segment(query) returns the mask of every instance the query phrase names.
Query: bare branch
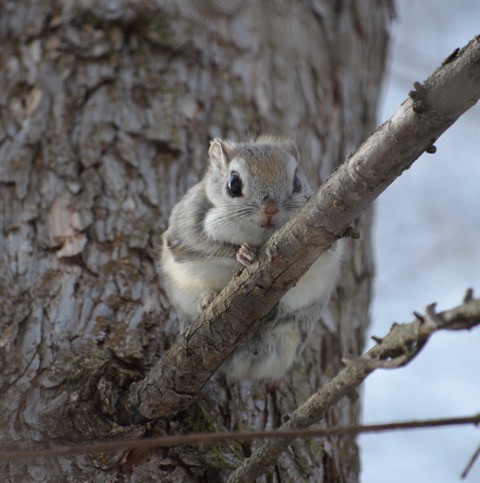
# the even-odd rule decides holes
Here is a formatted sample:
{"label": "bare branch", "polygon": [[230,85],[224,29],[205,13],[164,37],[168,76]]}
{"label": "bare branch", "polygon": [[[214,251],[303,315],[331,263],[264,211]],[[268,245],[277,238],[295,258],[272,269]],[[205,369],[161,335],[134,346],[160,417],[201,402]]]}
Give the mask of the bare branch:
{"label": "bare branch", "polygon": [[[431,322],[427,323],[417,318],[408,324],[394,324],[387,335],[376,345],[355,361],[349,364],[333,378],[324,385],[301,406],[293,412],[289,419],[278,431],[284,431],[305,428],[318,422],[325,417],[326,412],[343,397],[358,387],[371,372],[378,368],[393,368],[403,366],[412,360],[421,350],[431,334],[439,330],[450,330],[471,329],[480,324],[480,299],[473,299],[453,309],[432,316]],[[277,458],[290,444],[290,440],[270,440],[251,455],[229,478],[229,483],[252,481],[275,463]],[[433,309],[431,305],[426,308],[426,312],[432,313]]]}
{"label": "bare branch", "polygon": [[400,422],[395,422],[380,424],[360,425],[314,429],[291,430],[283,432],[274,431],[257,431],[226,433],[197,433],[184,435],[162,436],[138,439],[125,439],[81,444],[40,449],[30,449],[0,450],[0,461],[9,461],[17,459],[47,458],[99,452],[103,453],[128,449],[149,449],[161,447],[170,447],[189,444],[201,444],[216,443],[222,441],[249,441],[257,439],[286,439],[290,441],[297,438],[303,438],[365,434],[370,433],[380,433],[395,430],[404,430],[461,425],[480,424],[480,413],[471,416]]}
{"label": "bare branch", "polygon": [[[393,117],[379,128],[319,189],[300,211],[272,237],[259,253],[258,260],[235,277],[214,302],[174,345],[143,380],[132,386],[124,403],[128,413],[137,415],[138,420],[168,418],[185,409],[220,365],[247,336],[258,321],[273,309],[281,297],[306,271],[316,258],[345,233],[346,229],[367,206],[426,150],[467,110],[475,104],[480,96],[480,37],[476,37],[450,60],[435,71],[423,84],[415,83],[415,89]],[[340,397],[344,394],[339,386],[333,389]]]}

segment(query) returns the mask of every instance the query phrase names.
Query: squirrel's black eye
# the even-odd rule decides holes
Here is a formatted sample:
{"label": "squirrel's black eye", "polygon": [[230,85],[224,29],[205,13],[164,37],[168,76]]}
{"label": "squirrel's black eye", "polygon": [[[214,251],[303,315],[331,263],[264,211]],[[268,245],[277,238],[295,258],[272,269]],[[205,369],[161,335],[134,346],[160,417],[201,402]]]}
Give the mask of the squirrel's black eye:
{"label": "squirrel's black eye", "polygon": [[242,182],[238,174],[234,171],[232,171],[228,180],[227,187],[227,192],[230,196],[234,197],[238,197],[242,196]]}
{"label": "squirrel's black eye", "polygon": [[302,186],[298,176],[297,171],[296,171],[294,176],[293,183],[293,192],[296,193],[300,192],[302,188]]}

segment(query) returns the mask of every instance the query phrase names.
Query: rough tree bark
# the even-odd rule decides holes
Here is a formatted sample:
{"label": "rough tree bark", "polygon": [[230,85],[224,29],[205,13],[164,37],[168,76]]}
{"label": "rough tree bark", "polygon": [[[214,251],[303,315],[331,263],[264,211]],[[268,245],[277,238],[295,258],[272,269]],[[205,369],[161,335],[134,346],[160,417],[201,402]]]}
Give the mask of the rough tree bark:
{"label": "rough tree bark", "polygon": [[[264,383],[229,385],[218,375],[206,386],[202,400],[168,424],[149,427],[127,425],[128,415],[118,415],[113,402],[102,396],[111,385],[126,387],[151,366],[174,341],[176,320],[154,274],[159,238],[174,202],[202,175],[209,138],[221,136],[242,140],[261,132],[287,135],[297,141],[310,178],[319,184],[373,129],[392,9],[390,1],[340,2],[335,1],[217,2],[212,0],[169,2],[18,0],[0,4],[1,63],[0,88],[0,192],[2,212],[0,219],[0,445],[5,448],[128,437],[161,431],[174,434],[192,431],[273,428],[340,368],[340,356],[361,353],[368,314],[372,265],[369,229],[372,215],[364,214],[356,224],[363,237],[350,245],[338,294],[301,360],[277,388],[266,390]],[[141,454],[136,452],[0,463],[1,481],[43,480],[110,481],[121,475],[132,481],[167,481],[220,480],[259,444],[226,444],[205,448],[181,447]],[[322,440],[295,442],[276,467],[274,478],[279,481],[358,481],[359,459],[355,438],[330,437]],[[340,402],[326,417],[326,425],[349,424],[358,421],[359,399],[355,395]]]}

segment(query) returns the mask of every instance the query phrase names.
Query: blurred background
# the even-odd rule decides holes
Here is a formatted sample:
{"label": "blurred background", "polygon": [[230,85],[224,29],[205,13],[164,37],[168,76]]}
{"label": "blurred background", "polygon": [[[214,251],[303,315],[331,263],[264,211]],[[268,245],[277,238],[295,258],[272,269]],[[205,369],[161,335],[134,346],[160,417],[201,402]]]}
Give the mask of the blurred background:
{"label": "blurred background", "polygon": [[[382,195],[376,205],[375,247],[377,273],[370,335],[384,336],[393,321],[406,322],[413,320],[412,310],[423,311],[427,304],[437,301],[440,311],[460,304],[467,288],[472,287],[480,296],[480,106],[476,105],[436,142],[436,155],[425,154]],[[389,371],[378,371],[368,378],[364,390],[363,423],[371,423],[470,415],[480,412],[480,329],[470,333],[444,333],[435,335],[418,358],[405,368]],[[414,81],[422,81],[457,47],[461,47],[480,32],[480,0],[465,0],[454,4],[445,0],[397,0],[397,20],[394,27],[389,72],[385,85],[379,122],[390,118],[406,97]],[[460,481],[461,473],[480,443],[480,431],[472,427],[451,427],[441,429],[417,430],[362,436],[360,440],[363,468],[361,481],[365,483],[448,482]],[[470,472],[467,482],[480,482],[480,460]]]}

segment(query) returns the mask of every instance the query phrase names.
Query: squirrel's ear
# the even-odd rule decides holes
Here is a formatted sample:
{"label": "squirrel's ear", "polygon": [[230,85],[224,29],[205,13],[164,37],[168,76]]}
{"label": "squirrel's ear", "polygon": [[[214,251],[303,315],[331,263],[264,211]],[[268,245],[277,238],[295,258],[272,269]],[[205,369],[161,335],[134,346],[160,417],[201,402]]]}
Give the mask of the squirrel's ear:
{"label": "squirrel's ear", "polygon": [[216,138],[210,141],[209,156],[211,161],[221,168],[227,166],[231,159],[231,156],[234,145],[231,141],[224,141],[218,138]]}
{"label": "squirrel's ear", "polygon": [[288,152],[298,161],[299,159],[299,153],[295,143],[291,140],[287,139],[282,143],[282,147]]}

